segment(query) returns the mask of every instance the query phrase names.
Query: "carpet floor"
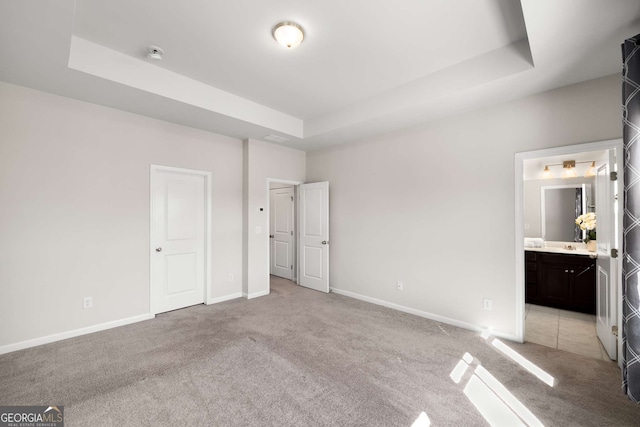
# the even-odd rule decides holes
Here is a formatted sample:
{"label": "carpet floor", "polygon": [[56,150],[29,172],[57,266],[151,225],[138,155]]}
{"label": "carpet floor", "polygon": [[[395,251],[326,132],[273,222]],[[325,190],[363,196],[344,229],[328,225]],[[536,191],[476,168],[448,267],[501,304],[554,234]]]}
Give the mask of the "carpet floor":
{"label": "carpet floor", "polygon": [[[640,408],[626,399],[620,389],[620,371],[615,364],[533,344],[504,343],[555,378],[554,387],[547,385],[492,345],[494,338],[484,339],[476,333],[334,294],[321,294],[275,277],[269,296],[250,300],[239,299],[210,306],[199,305],[159,315],[155,319],[0,356],[0,405],[65,405],[65,426],[411,426],[420,416],[432,426],[531,425],[560,426],[640,426]],[[504,418],[508,411],[519,416]],[[455,369],[459,381],[451,379]]]}

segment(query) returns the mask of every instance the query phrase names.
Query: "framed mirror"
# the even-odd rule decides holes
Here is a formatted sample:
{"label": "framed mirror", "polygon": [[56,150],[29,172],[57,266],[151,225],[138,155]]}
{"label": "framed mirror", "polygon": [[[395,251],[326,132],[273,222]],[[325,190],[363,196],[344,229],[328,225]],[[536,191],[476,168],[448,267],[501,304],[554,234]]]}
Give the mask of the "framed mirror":
{"label": "framed mirror", "polygon": [[560,185],[542,186],[540,195],[541,207],[541,232],[543,240],[548,241],[575,242],[581,242],[585,237],[585,231],[581,230],[575,223],[575,219],[580,215],[593,210],[593,206],[589,205],[591,198],[591,184],[569,184],[567,185]]}

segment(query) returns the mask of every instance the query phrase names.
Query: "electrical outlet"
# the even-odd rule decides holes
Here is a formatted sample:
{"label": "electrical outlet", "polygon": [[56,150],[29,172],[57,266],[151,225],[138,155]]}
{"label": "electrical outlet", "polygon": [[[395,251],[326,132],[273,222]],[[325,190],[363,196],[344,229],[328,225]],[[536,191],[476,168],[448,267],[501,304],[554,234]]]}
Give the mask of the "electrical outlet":
{"label": "electrical outlet", "polygon": [[491,311],[492,309],[492,300],[488,299],[484,299],[484,309],[488,311]]}
{"label": "electrical outlet", "polygon": [[397,281],[396,284],[397,290],[398,290],[402,291],[403,289],[403,282],[401,281]]}
{"label": "electrical outlet", "polygon": [[234,274],[230,273],[229,273],[228,277],[228,281],[231,282],[235,281],[234,280]]}
{"label": "electrical outlet", "polygon": [[88,308],[92,308],[93,306],[93,301],[92,297],[84,297],[83,300],[83,308],[87,309]]}

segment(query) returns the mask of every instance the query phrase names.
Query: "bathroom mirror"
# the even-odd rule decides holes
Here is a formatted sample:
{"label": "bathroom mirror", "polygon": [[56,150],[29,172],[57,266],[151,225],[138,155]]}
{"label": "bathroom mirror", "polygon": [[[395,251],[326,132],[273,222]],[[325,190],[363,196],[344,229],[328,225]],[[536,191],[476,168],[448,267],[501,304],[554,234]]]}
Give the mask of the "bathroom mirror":
{"label": "bathroom mirror", "polygon": [[569,184],[565,185],[542,186],[540,195],[541,205],[541,224],[542,238],[546,241],[581,242],[585,236],[585,231],[583,231],[575,224],[575,220],[579,215],[593,210],[593,206],[589,205],[591,198],[591,184]]}

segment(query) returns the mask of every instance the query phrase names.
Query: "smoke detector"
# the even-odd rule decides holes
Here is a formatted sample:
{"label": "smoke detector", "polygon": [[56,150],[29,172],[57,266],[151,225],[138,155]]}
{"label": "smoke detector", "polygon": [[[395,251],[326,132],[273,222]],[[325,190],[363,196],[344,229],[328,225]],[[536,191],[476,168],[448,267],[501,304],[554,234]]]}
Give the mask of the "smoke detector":
{"label": "smoke detector", "polygon": [[161,60],[163,57],[164,51],[160,47],[151,45],[147,47],[147,58],[157,60]]}

